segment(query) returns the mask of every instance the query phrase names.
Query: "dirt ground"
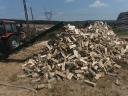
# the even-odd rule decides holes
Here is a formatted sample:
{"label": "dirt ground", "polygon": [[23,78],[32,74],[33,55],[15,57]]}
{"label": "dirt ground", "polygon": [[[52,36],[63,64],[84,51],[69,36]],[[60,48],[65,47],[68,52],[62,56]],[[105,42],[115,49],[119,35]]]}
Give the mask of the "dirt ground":
{"label": "dirt ground", "polygon": [[[106,76],[106,77],[101,79],[97,81],[97,85],[96,87],[92,87],[86,84],[81,81],[63,81],[55,82],[51,84],[52,87],[48,89],[44,89],[40,90],[35,94],[31,91],[26,89],[18,88],[7,86],[2,85],[3,83],[6,84],[12,84],[18,86],[24,86],[32,88],[31,82],[30,78],[26,78],[22,79],[18,78],[19,75],[23,74],[23,72],[21,69],[21,65],[25,62],[21,62],[19,57],[24,54],[22,54],[22,52],[21,51],[14,56],[14,54],[11,56],[9,57],[14,59],[1,61],[0,64],[0,96],[128,96],[128,64],[124,62],[123,62],[119,64],[123,66],[122,67],[121,69],[117,71],[118,75],[118,77],[110,76]],[[116,85],[115,82],[117,78],[119,78],[119,85]],[[34,50],[33,47],[31,51],[30,49],[28,50],[31,54],[32,50],[35,51],[36,51],[36,47]],[[28,47],[24,52],[27,52]],[[16,57],[17,58],[19,59],[16,60]]]}
{"label": "dirt ground", "polygon": [[[106,76],[106,77],[101,79],[97,81],[97,85],[96,87],[92,87],[88,85],[87,85],[81,81],[66,81],[54,82],[51,89],[43,89],[39,91],[38,92],[36,95],[33,95],[33,92],[25,89],[18,88],[6,86],[4,86],[0,84],[0,96],[128,96],[128,65],[122,64],[123,68],[118,71],[118,76],[120,84],[121,85],[116,85],[115,83],[116,77],[110,76]],[[26,79],[21,79],[17,78],[18,75],[23,74],[21,68],[22,62],[9,62],[3,61],[5,62],[0,62],[0,83],[6,83],[13,84],[17,86],[24,86],[31,87],[30,80],[31,79],[25,78]]]}

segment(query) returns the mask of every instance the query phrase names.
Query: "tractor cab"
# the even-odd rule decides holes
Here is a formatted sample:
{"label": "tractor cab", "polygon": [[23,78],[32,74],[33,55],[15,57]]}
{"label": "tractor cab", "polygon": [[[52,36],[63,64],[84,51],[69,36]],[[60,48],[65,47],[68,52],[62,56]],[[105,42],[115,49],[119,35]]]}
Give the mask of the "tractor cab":
{"label": "tractor cab", "polygon": [[[12,50],[18,47],[19,47],[19,46],[21,42],[25,37],[25,32],[21,31],[23,30],[18,31],[20,30],[18,29],[22,29],[18,26],[17,25],[15,21],[2,20],[1,22],[0,20],[0,46],[2,44],[3,49]],[[0,50],[1,52],[1,48]]]}
{"label": "tractor cab", "polygon": [[0,22],[0,32],[2,37],[6,39],[12,35],[17,33],[16,23],[13,21],[6,21],[4,20]]}

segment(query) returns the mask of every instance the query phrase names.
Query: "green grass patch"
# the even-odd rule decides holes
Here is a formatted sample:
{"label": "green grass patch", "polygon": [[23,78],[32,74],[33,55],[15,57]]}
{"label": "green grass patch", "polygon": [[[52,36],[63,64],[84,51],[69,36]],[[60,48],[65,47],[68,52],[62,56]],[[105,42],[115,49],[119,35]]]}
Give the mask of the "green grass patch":
{"label": "green grass patch", "polygon": [[113,28],[113,31],[118,35],[128,35],[128,29],[122,28]]}

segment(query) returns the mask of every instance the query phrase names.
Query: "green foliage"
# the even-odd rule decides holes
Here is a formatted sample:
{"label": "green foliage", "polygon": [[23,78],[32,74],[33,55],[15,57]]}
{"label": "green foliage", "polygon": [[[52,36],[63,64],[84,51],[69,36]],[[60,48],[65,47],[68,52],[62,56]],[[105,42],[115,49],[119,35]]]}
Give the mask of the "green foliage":
{"label": "green foliage", "polygon": [[113,28],[113,31],[118,35],[128,35],[128,29],[124,28]]}

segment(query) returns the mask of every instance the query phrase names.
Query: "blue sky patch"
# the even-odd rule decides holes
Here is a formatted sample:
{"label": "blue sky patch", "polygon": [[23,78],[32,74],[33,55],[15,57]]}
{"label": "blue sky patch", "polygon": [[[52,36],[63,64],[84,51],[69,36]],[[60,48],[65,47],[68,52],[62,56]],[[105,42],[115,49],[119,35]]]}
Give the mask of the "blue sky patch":
{"label": "blue sky patch", "polygon": [[[115,20],[120,12],[128,11],[128,0],[26,0],[27,2],[29,18],[31,19],[30,12],[30,5],[33,9],[34,16],[36,20],[44,20],[46,19],[44,14],[46,10],[47,11],[51,11],[53,15],[52,18],[52,20],[64,20],[68,21],[68,20],[72,21],[77,20],[97,20],[101,19],[108,20]],[[4,18],[13,19],[11,18],[19,19],[23,19],[25,18],[24,13],[23,5],[22,0],[0,0],[0,18]]]}

